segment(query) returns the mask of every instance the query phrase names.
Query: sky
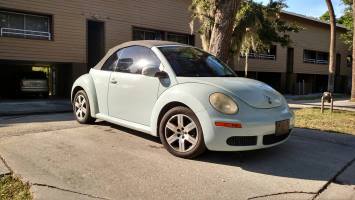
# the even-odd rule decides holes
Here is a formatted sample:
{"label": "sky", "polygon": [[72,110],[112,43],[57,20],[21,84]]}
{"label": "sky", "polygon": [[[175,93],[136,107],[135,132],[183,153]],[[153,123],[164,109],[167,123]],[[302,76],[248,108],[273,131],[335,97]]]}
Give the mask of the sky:
{"label": "sky", "polygon": [[[293,12],[304,15],[314,17],[320,17],[326,10],[327,12],[327,6],[325,0],[286,0],[286,3],[289,7],[285,9],[288,11]],[[341,16],[343,12],[345,7],[341,0],[332,0],[333,5],[335,12],[337,18]],[[253,0],[256,2],[268,3],[270,1],[268,0]]]}

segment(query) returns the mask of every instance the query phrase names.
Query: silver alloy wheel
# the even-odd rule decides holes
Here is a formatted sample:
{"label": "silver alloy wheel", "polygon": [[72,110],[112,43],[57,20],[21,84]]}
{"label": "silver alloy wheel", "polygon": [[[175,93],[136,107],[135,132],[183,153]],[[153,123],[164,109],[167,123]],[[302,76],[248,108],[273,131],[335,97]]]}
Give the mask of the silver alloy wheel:
{"label": "silver alloy wheel", "polygon": [[74,104],[75,108],[75,112],[76,116],[79,120],[83,120],[85,118],[87,111],[87,105],[86,100],[84,96],[85,95],[79,94],[76,98]]}
{"label": "silver alloy wheel", "polygon": [[197,126],[193,120],[189,117],[187,115],[181,114],[176,114],[169,119],[165,126],[165,131],[164,135],[166,140],[170,147],[179,152],[187,152],[194,148],[197,144],[199,137]]}

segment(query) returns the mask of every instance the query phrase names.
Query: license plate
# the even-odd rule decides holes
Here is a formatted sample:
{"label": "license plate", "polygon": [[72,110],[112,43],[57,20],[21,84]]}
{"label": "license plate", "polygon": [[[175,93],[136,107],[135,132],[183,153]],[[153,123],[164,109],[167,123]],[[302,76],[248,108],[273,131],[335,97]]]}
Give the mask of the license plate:
{"label": "license plate", "polygon": [[289,131],[289,127],[290,121],[288,120],[283,120],[281,121],[276,121],[275,126],[275,133],[276,135],[280,135],[287,134]]}

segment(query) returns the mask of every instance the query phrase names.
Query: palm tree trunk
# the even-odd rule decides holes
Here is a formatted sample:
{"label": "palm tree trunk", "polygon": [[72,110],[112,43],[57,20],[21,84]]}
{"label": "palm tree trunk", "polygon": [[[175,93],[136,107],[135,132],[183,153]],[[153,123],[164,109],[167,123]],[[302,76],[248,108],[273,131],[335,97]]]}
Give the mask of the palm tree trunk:
{"label": "palm tree trunk", "polygon": [[355,101],[355,30],[354,32],[355,26],[355,0],[353,0],[352,11],[353,9],[353,38],[352,55],[352,82],[351,97],[351,101]]}
{"label": "palm tree trunk", "polygon": [[210,42],[209,48],[209,52],[214,55],[222,61],[227,62],[231,45],[231,41],[235,19],[236,12],[242,0],[216,0],[216,9],[214,25],[212,29],[211,37]]}
{"label": "palm tree trunk", "polygon": [[335,65],[335,61],[336,41],[336,21],[335,17],[334,10],[331,0],[326,0],[327,5],[330,17],[330,39],[329,58],[329,66],[328,85],[328,91],[330,92],[334,92],[334,82],[335,76],[334,78]]}
{"label": "palm tree trunk", "polygon": [[248,77],[248,61],[249,51],[247,51],[245,55],[245,77]]}

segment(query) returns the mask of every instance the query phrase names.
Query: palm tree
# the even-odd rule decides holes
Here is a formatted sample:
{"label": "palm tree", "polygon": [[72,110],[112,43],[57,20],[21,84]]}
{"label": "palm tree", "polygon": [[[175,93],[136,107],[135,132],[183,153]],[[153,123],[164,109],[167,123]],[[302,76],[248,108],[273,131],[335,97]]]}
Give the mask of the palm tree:
{"label": "palm tree", "polygon": [[[351,101],[355,101],[355,44],[354,46],[355,42],[355,31],[353,31],[353,37],[352,54],[352,82],[351,97]],[[352,9],[353,19],[355,19],[355,0],[353,0]],[[353,30],[355,27],[355,20],[353,20]]]}
{"label": "palm tree", "polygon": [[260,23],[264,15],[263,13],[263,9],[256,4],[248,2],[244,2],[236,17],[235,27],[234,28],[232,38],[231,49],[229,58],[228,63],[231,64],[234,62],[234,55],[242,54],[245,58],[245,64],[244,68],[245,76],[246,78],[248,75],[248,65],[249,53],[252,51],[256,52],[259,46],[262,42],[259,37],[257,30],[261,28]]}
{"label": "palm tree", "polygon": [[259,49],[264,49],[264,45],[262,41],[260,39],[258,35],[252,28],[246,28],[246,32],[244,36],[243,40],[241,44],[240,52],[245,58],[245,67],[244,71],[245,73],[245,77],[248,77],[248,63],[249,55],[251,51],[256,52],[258,52]]}
{"label": "palm tree", "polygon": [[328,8],[330,19],[329,17],[330,27],[330,39],[329,58],[329,62],[328,89],[329,92],[334,92],[334,77],[335,65],[335,61],[336,41],[336,20],[333,6],[331,0],[326,0],[326,3]]}
{"label": "palm tree", "polygon": [[280,19],[279,15],[281,11],[286,5],[281,1],[270,1],[270,3],[265,6],[259,3],[256,3],[252,1],[244,1],[237,15],[233,33],[229,64],[234,63],[233,55],[237,55],[242,54],[245,58],[245,78],[248,74],[248,56],[251,50],[257,53],[266,51],[272,44],[279,43],[283,46],[290,45],[291,41],[286,32],[299,32],[300,27],[294,25],[290,25]]}

